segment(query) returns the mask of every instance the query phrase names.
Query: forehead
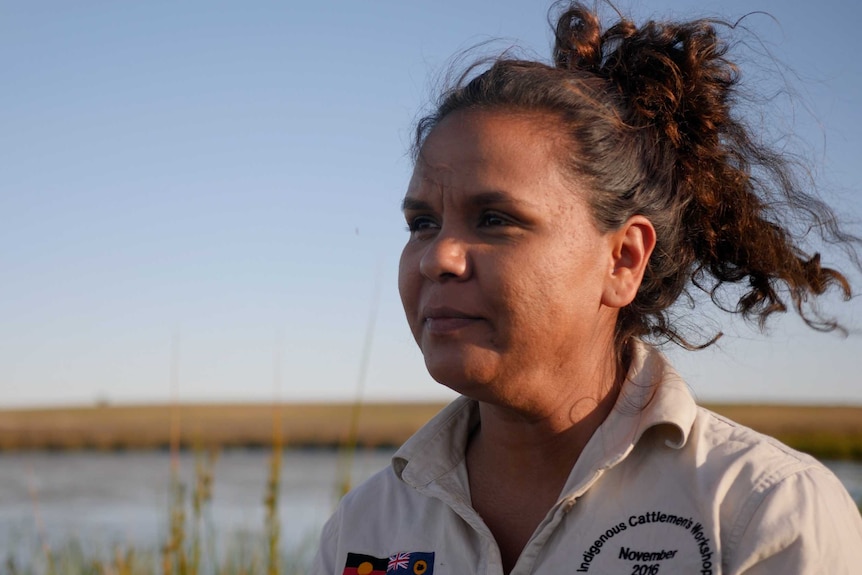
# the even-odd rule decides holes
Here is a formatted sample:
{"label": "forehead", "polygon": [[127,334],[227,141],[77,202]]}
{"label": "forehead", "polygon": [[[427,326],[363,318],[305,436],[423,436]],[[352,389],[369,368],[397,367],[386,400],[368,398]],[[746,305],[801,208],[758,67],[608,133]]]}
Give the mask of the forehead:
{"label": "forehead", "polygon": [[560,186],[562,175],[555,157],[556,140],[549,116],[539,113],[523,112],[466,110],[449,114],[429,133],[418,155],[408,195],[430,188],[473,190],[478,187],[505,190],[515,186],[538,187],[551,184]]}

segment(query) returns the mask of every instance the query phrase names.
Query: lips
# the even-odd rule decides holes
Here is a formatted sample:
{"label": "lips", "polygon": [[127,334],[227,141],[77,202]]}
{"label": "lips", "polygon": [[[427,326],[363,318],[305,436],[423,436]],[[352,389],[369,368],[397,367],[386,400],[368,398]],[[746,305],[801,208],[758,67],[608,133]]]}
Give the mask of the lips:
{"label": "lips", "polygon": [[424,326],[427,331],[433,334],[441,335],[452,333],[481,321],[483,318],[462,310],[444,306],[439,307],[427,307],[423,310]]}

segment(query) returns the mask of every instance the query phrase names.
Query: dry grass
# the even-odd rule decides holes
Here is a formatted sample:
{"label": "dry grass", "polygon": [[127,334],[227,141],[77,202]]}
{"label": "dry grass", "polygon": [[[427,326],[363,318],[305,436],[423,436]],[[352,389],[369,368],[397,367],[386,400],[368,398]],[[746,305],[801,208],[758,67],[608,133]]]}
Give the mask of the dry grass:
{"label": "dry grass", "polygon": [[[170,444],[172,409],[177,409],[180,422],[179,441],[184,448],[205,446],[209,447],[268,446],[273,444],[273,404],[233,404],[229,405],[181,405],[177,408],[166,405],[10,410],[0,411],[0,450],[47,449],[96,449],[100,450],[168,448]],[[281,444],[293,447],[333,447],[348,443],[354,409],[353,404],[289,404],[281,407]],[[418,403],[412,404],[370,404],[362,404],[356,427],[356,444],[367,447],[398,445],[441,409],[441,404]]]}
{"label": "dry grass", "polygon": [[812,406],[724,404],[708,406],[715,411],[742,424],[777,438],[795,448],[823,459],[847,459],[862,460],[862,406]]}
{"label": "dry grass", "polygon": [[862,406],[815,406],[791,405],[721,404],[712,404],[707,407],[737,422],[771,435],[812,432],[839,433],[862,435]]}
{"label": "dry grass", "polygon": [[[0,449],[97,449],[101,450],[166,448],[170,445],[171,406],[152,405],[0,411]],[[807,406],[716,404],[708,407],[738,422],[778,438],[795,447],[821,457],[862,459],[862,406]],[[179,440],[183,447],[210,447],[271,446],[273,442],[273,404],[233,404],[229,405],[181,405],[177,408],[180,422]],[[346,404],[286,404],[279,409],[282,445],[292,447],[332,447],[350,444],[351,420],[356,406]],[[383,404],[370,403],[361,406],[356,427],[356,444],[364,447],[395,446],[401,443],[443,407],[440,403]]]}

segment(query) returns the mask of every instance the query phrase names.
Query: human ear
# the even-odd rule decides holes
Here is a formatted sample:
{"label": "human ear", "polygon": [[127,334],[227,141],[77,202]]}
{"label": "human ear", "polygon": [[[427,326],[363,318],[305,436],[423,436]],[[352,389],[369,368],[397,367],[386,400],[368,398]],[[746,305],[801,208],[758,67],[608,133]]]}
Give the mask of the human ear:
{"label": "human ear", "polygon": [[650,221],[642,215],[635,215],[630,218],[617,229],[609,234],[610,259],[610,271],[606,278],[602,296],[602,304],[614,308],[621,308],[631,303],[636,296],[651,254],[656,244],[656,232]]}

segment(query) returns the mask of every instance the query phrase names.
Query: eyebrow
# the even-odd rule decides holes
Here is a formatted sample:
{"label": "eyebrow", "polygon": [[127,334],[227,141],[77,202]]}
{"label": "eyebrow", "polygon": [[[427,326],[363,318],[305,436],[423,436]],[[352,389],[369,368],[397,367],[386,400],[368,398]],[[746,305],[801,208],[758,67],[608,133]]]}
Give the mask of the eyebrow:
{"label": "eyebrow", "polygon": [[424,201],[409,197],[405,197],[402,202],[401,207],[401,211],[429,211],[431,208],[430,204]]}
{"label": "eyebrow", "polygon": [[[474,206],[478,207],[495,204],[523,204],[519,201],[513,200],[511,196],[499,191],[488,191],[472,195],[469,199],[469,203]],[[428,202],[407,196],[402,200],[402,211],[427,211],[433,208]]]}

